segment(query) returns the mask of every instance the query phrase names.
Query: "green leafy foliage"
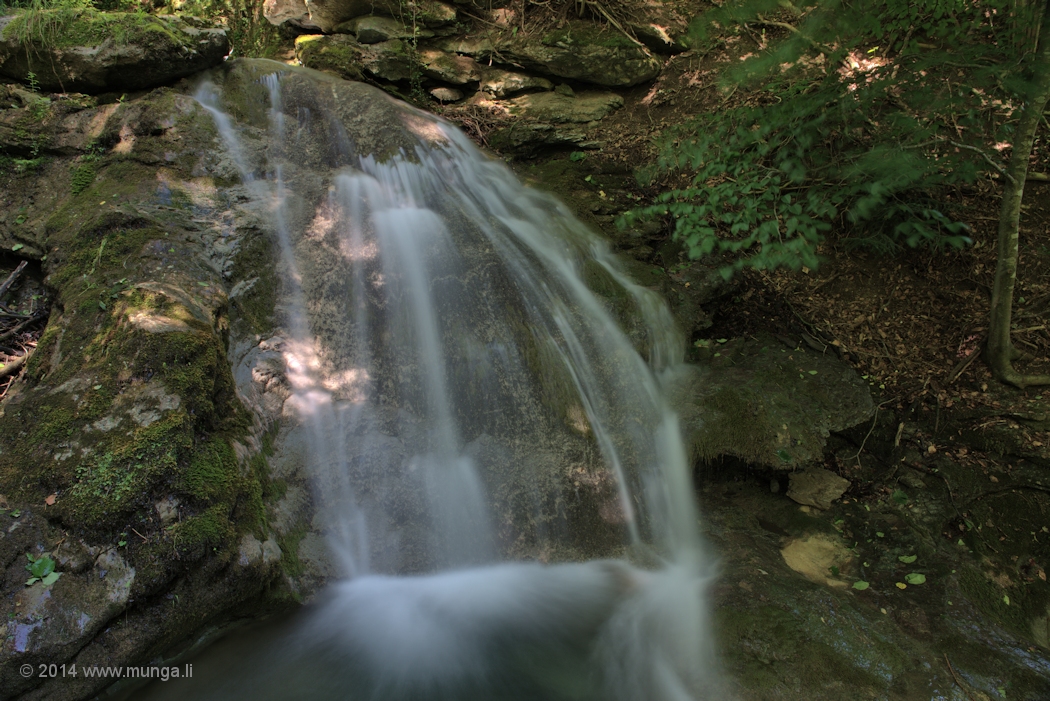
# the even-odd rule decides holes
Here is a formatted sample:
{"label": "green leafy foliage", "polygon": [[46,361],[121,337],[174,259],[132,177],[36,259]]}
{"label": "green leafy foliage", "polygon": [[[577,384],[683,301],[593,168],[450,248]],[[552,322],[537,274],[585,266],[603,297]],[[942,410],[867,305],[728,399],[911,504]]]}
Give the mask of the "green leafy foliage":
{"label": "green leafy foliage", "polygon": [[[660,193],[653,204],[630,211],[621,222],[664,217],[692,258],[718,253],[727,259],[724,276],[742,268],[813,267],[819,262],[817,247],[832,228],[845,235],[843,242],[889,252],[905,247],[960,248],[970,242],[956,194],[997,164],[998,155],[990,146],[1007,137],[1023,76],[1027,26],[1016,20],[1015,6],[1005,0],[932,0],[918,4],[895,0],[858,7],[831,0],[822,0],[804,10],[773,0],[727,2],[694,22],[694,45],[708,45],[736,25],[793,27],[786,37],[727,72],[727,87],[745,85],[752,91],[746,105],[702,115],[665,135],[658,173],[690,184]],[[777,12],[774,23],[764,17]]]}
{"label": "green leafy foliage", "polygon": [[56,564],[54,560],[46,554],[35,556],[31,553],[25,553],[29,563],[24,567],[32,576],[26,581],[26,585],[32,585],[39,581],[43,583],[45,586],[49,586],[59,579],[62,574],[55,571]]}
{"label": "green leafy foliage", "polygon": [[[42,46],[54,45],[57,32],[62,28],[76,21],[83,11],[93,9],[92,0],[0,0],[0,15],[14,13],[18,16],[5,28],[5,34],[12,31],[21,41],[34,42]],[[29,87],[34,93],[39,87],[36,76],[31,73]]]}

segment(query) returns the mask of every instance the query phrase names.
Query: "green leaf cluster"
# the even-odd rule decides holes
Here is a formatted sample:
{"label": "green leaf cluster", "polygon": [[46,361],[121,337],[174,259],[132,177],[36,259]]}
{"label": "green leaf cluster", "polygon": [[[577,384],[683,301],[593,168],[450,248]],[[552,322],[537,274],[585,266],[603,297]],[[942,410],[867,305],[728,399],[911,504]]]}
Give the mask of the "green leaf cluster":
{"label": "green leaf cluster", "polygon": [[763,13],[779,13],[778,24],[798,20],[790,36],[726,74],[727,90],[745,84],[752,92],[750,104],[697,117],[664,136],[657,175],[688,180],[689,185],[661,192],[653,203],[625,214],[622,224],[645,218],[664,218],[692,258],[720,253],[726,260],[724,276],[743,268],[816,267],[818,246],[833,228],[845,235],[843,242],[889,252],[905,247],[960,248],[970,242],[957,195],[995,165],[998,154],[987,146],[1009,136],[1009,119],[1024,81],[1025,28],[1019,21],[1006,22],[1014,8],[1004,0],[932,0],[920,3],[891,0],[859,7],[829,0],[801,10],[783,1],[745,0],[727,3],[694,22],[696,46],[711,42],[716,27],[722,32],[735,23],[761,29],[771,25]]}
{"label": "green leaf cluster", "polygon": [[31,553],[25,553],[29,562],[24,568],[30,572],[31,576],[26,582],[27,587],[39,581],[48,587],[60,578],[61,574],[55,571],[56,564],[54,560],[46,554],[35,556]]}

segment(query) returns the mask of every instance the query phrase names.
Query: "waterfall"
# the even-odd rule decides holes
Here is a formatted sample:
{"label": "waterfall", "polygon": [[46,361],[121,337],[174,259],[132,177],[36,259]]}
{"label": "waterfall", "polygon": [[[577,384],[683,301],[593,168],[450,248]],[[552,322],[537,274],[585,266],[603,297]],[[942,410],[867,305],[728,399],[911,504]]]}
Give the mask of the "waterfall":
{"label": "waterfall", "polygon": [[213,692],[215,698],[514,699],[660,701],[725,698],[719,687],[703,588],[713,569],[703,550],[685,446],[664,392],[682,368],[684,342],[658,295],[630,281],[606,246],[552,197],[523,187],[504,165],[483,154],[453,126],[368,88],[267,61],[237,61],[201,85],[196,98],[213,118],[226,153],[257,209],[268,221],[282,260],[281,342],[289,388],[284,412],[300,428],[314,487],[314,507],[342,576],[238,681]]}

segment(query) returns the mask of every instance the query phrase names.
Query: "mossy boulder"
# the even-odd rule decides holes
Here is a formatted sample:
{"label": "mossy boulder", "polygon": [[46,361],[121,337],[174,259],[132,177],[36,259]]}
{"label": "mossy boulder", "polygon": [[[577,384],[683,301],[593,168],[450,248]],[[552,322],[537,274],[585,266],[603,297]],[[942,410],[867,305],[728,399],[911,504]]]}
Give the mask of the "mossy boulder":
{"label": "mossy boulder", "polygon": [[529,35],[506,35],[496,47],[504,61],[515,62],[544,74],[610,87],[630,87],[653,79],[661,72],[662,62],[651,54],[645,46],[611,27],[602,27],[583,21],[569,21],[564,27],[537,37]]}
{"label": "mossy boulder", "polygon": [[[31,698],[74,699],[94,696],[106,680],[23,678],[20,664],[140,664],[248,600],[258,601],[280,573],[281,549],[268,522],[266,465],[259,453],[267,426],[240,400],[228,351],[269,323],[275,300],[271,249],[251,220],[235,218],[229,206],[230,166],[217,148],[213,121],[194,99],[162,88],[142,97],[99,106],[89,99],[37,95],[7,102],[0,111],[0,124],[20,124],[40,156],[33,170],[2,169],[0,183],[7,208],[20,216],[0,218],[0,244],[41,262],[53,303],[49,323],[19,380],[12,385],[0,410],[0,498],[5,538],[0,539],[0,609],[5,626],[0,645],[0,689]],[[26,554],[54,559],[59,579],[26,586]],[[23,142],[7,143],[0,129],[0,151],[17,152]]]}
{"label": "mossy boulder", "polygon": [[697,459],[706,463],[725,458],[735,458],[747,464],[779,470],[794,470],[822,459],[824,446],[831,432],[853,427],[871,416],[874,406],[867,383],[831,352],[821,353],[800,346],[789,348],[777,338],[764,337],[759,339],[716,339],[701,350],[703,356],[689,381],[678,384],[682,399],[676,405],[682,415],[683,429]]}
{"label": "mossy boulder", "polygon": [[595,146],[590,136],[591,126],[624,104],[622,97],[615,93],[602,91],[585,91],[571,96],[555,92],[541,92],[521,95],[500,103],[516,118],[506,126],[495,130],[488,137],[489,144],[498,150],[517,153],[528,153],[540,147],[563,146],[586,148]]}
{"label": "mossy boulder", "polygon": [[123,13],[110,13],[91,10],[56,9],[24,12],[0,19],[0,75],[51,91],[95,93],[135,91],[167,84],[220,63],[229,51],[225,30],[192,18]]}
{"label": "mossy boulder", "polygon": [[418,56],[409,45],[397,38],[369,45],[362,44],[349,35],[304,35],[297,38],[295,44],[296,56],[304,66],[350,80],[362,80],[368,77],[390,82],[408,81],[414,76],[420,76],[423,69]]}
{"label": "mossy boulder", "polygon": [[469,57],[435,50],[425,50],[420,52],[420,58],[423,64],[423,73],[426,77],[455,85],[463,85],[474,82],[478,82],[481,78],[482,68],[475,60]]}
{"label": "mossy boulder", "polygon": [[455,7],[436,0],[414,0],[408,3],[397,0],[320,0],[307,3],[303,0],[270,0],[265,5],[265,18],[274,25],[288,24],[294,27],[325,32],[334,32],[343,23],[358,17],[373,15],[395,18],[407,25],[428,28],[442,27],[455,21],[457,14]]}

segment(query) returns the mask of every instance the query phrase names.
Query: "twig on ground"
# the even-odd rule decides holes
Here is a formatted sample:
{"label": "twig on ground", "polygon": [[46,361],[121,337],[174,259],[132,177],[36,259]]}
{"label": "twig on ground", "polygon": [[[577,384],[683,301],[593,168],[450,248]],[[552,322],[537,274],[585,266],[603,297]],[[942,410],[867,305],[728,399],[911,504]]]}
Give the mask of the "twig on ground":
{"label": "twig on ground", "polygon": [[971,701],[975,701],[974,697],[970,693],[968,689],[963,684],[956,673],[945,652],[944,658],[955,682]]}
{"label": "twig on ground", "polygon": [[954,383],[961,375],[976,359],[980,355],[980,351],[983,346],[983,338],[980,344],[962,361],[956,365],[946,382],[945,387],[947,387]]}
{"label": "twig on ground", "polygon": [[25,320],[17,324],[16,326],[0,335],[0,344],[19,333],[26,327],[42,318],[41,316],[33,316],[33,317]]}
{"label": "twig on ground", "polygon": [[30,354],[29,352],[21,356],[18,356],[6,362],[0,369],[0,378],[7,377],[18,373],[24,365]]}
{"label": "twig on ground", "polygon": [[27,261],[23,260],[19,264],[15,269],[0,286],[0,300],[5,295],[11,286],[27,265]]}
{"label": "twig on ground", "polygon": [[867,441],[870,437],[876,425],[879,411],[882,405],[878,404],[875,408],[872,424],[868,432],[862,442],[856,454],[853,459],[859,467],[860,465],[860,456],[864,449]]}

